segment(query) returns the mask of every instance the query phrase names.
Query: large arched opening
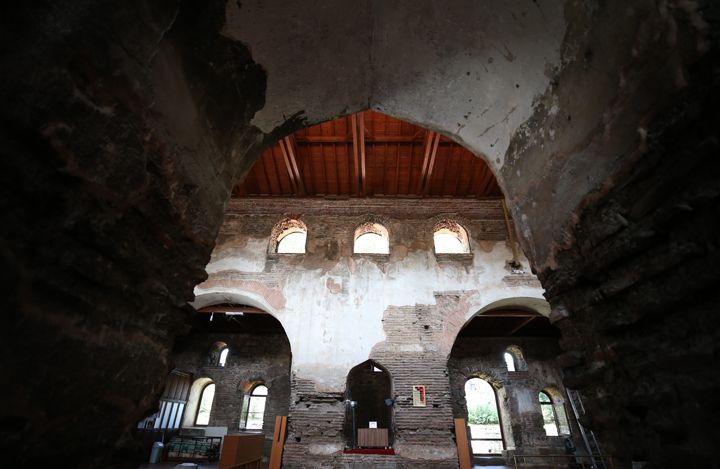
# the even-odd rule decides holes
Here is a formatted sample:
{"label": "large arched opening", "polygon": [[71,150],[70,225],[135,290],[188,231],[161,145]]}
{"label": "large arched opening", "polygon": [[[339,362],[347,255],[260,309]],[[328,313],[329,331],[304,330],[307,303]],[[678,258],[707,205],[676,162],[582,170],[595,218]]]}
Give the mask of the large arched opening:
{"label": "large arched opening", "polygon": [[[637,395],[631,383],[613,384],[617,376],[647,376],[648,384],[663,378],[664,363],[675,351],[641,354],[655,342],[702,344],[718,323],[712,312],[715,257],[715,212],[700,187],[713,187],[716,117],[707,110],[716,102],[714,22],[700,4],[604,3],[496,2],[480,10],[474,2],[459,2],[440,11],[432,4],[346,2],[339,8],[310,9],[285,2],[211,2],[117,5],[34,4],[8,12],[8,23],[22,33],[9,35],[2,64],[7,73],[3,114],[7,160],[3,259],[12,321],[6,336],[9,351],[32,344],[25,360],[4,362],[5,373],[16,385],[5,411],[18,461],[40,465],[59,458],[58,448],[70,449],[90,466],[116,449],[118,436],[142,416],[161,392],[174,339],[185,332],[192,289],[202,278],[233,183],[246,173],[264,146],[304,125],[370,107],[429,126],[487,155],[507,196],[525,250],[546,287],[570,351],[568,383],[596,388],[596,410],[618,417],[597,420],[606,429],[624,429],[613,441],[626,460],[690,458],[702,465],[712,452],[711,429],[693,434],[693,446],[666,449],[665,441],[679,441],[660,421],[651,432],[637,415],[656,411],[662,405]],[[671,412],[684,428],[705,429],[702,408],[717,407],[717,398],[707,397],[695,409],[679,406]],[[678,364],[671,379],[696,381],[698,373]],[[692,395],[714,396],[678,386],[676,402],[693,402]],[[42,365],[62,349],[67,367]],[[682,337],[672,317],[695,318],[680,324],[692,329]],[[682,349],[711,360],[714,352],[688,346]],[[144,370],[123,371],[129,359],[147,364]],[[26,375],[27,362],[36,362],[40,381]],[[672,290],[662,279],[677,273]],[[51,433],[58,425],[68,427],[60,436]],[[85,408],[83,415],[58,410]],[[698,280],[686,272],[709,272]],[[122,386],[113,382],[122,370]]]}
{"label": "large arched opening", "polygon": [[[287,416],[290,408],[290,372],[292,360],[291,348],[285,331],[279,321],[266,311],[256,306],[227,302],[232,299],[250,299],[252,295],[240,293],[221,296],[207,292],[196,299],[197,308],[189,333],[178,341],[171,356],[176,371],[195,378],[186,395],[177,397],[187,403],[180,428],[166,436],[163,460],[215,461],[219,456],[221,439],[228,435],[264,435],[263,461],[269,461],[277,416]],[[252,301],[259,305],[263,301]]]}
{"label": "large arched opening", "polygon": [[[510,290],[535,302],[543,292],[533,275],[527,271],[528,261],[518,249],[510,215],[504,209],[500,187],[484,160],[437,132],[373,111],[363,111],[296,131],[265,150],[243,180],[235,186],[208,270],[209,278],[196,288],[196,306],[226,295],[238,301],[238,292],[253,293],[247,300],[268,305],[282,322],[293,348],[294,404],[289,417],[285,464],[330,464],[340,451],[347,462],[357,455],[352,449],[369,450],[365,434],[386,432],[382,446],[392,446],[400,463],[411,465],[434,459],[439,464],[452,464],[456,453],[447,424],[452,412],[447,402],[447,374],[443,372],[454,336],[480,297],[471,297],[469,304],[458,304],[449,316],[438,302],[437,293],[456,303],[458,290],[473,291],[483,284],[482,297],[486,301]],[[301,219],[305,246],[303,253],[286,253],[274,248],[275,239]],[[384,363],[386,359],[406,389],[400,393],[432,391],[419,402],[395,402],[386,367],[366,361],[369,356]],[[453,234],[463,248],[448,253],[436,247],[434,237],[442,228]],[[359,239],[370,233],[382,239],[382,248],[358,249]],[[423,304],[436,304],[429,319],[422,311]],[[395,321],[393,309],[399,307],[409,309]],[[391,416],[396,408],[400,424],[396,427]],[[413,376],[412,369],[424,369],[423,377]],[[346,369],[362,361],[348,377]],[[419,331],[406,336],[408,326]]]}
{"label": "large arched opening", "polygon": [[[466,419],[470,452],[476,465],[512,464],[516,459],[534,464],[551,464],[552,455],[564,454],[566,437],[577,449],[574,454],[563,458],[576,458],[578,463],[591,464],[575,415],[568,416],[559,405],[566,400],[563,384],[563,373],[556,360],[559,353],[558,332],[544,315],[528,307],[528,299],[508,299],[495,302],[494,307],[483,308],[467,322],[458,335],[448,360],[452,394],[457,397],[453,404],[454,416]],[[548,412],[546,404],[538,405],[538,389],[553,389],[564,426],[562,434],[549,432],[548,415],[557,415]]]}

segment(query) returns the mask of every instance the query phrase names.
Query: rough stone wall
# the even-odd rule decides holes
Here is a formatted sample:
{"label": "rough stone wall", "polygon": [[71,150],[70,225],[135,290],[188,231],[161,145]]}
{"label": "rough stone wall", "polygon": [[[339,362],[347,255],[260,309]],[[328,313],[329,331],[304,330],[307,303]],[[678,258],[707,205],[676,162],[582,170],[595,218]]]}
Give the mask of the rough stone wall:
{"label": "rough stone wall", "polygon": [[[205,377],[212,379],[216,386],[215,394],[208,426],[228,427],[228,434],[237,434],[240,430],[240,421],[243,402],[251,384],[262,383],[268,387],[268,396],[266,400],[263,429],[266,441],[265,448],[265,456],[269,457],[275,422],[275,415],[287,415],[290,402],[290,368],[291,360],[289,343],[285,334],[255,333],[195,333],[180,341],[172,356],[175,367],[181,371],[192,373],[194,380]],[[208,356],[212,345],[218,341],[225,342],[230,350],[225,366],[218,366],[214,363],[209,363]]]}
{"label": "rough stone wall", "polygon": [[[582,438],[572,417],[572,410],[563,389],[563,376],[556,358],[560,351],[556,340],[544,338],[505,338],[459,337],[448,360],[453,417],[468,419],[464,388],[467,380],[474,377],[485,379],[498,390],[498,406],[508,454],[539,454],[543,451],[554,454],[564,454],[563,436],[549,437],[545,435],[538,396],[541,390],[548,387],[556,388],[565,398],[565,407],[575,446],[582,449]],[[509,345],[520,346],[528,369],[509,372],[503,356]]]}
{"label": "rough stone wall", "polygon": [[[250,164],[248,151],[261,134],[248,125],[251,115],[262,105],[265,76],[244,47],[222,38],[217,32],[224,16],[221,2],[138,2],[119,5],[89,1],[44,3],[6,7],[2,13],[0,67],[2,71],[0,133],[0,209],[5,217],[0,225],[0,267],[7,319],[2,328],[2,377],[10,386],[3,386],[0,414],[0,448],[9,466],[38,467],[60,460],[74,460],[78,467],[108,467],[109,460],[132,461],[127,430],[153,407],[162,390],[174,336],[186,332],[193,286],[202,279],[232,182]],[[233,74],[239,88],[226,88],[227,74]],[[10,350],[27,350],[20,359]],[[228,159],[231,143],[237,160]]]}
{"label": "rough stone wall", "polygon": [[[716,467],[720,437],[715,416],[720,415],[720,378],[718,362],[720,338],[719,291],[720,170],[717,109],[720,104],[717,48],[711,58],[686,72],[692,84],[675,107],[665,109],[662,117],[650,123],[645,152],[631,171],[618,176],[613,188],[585,208],[572,230],[573,246],[559,254],[557,267],[539,274],[548,289],[547,296],[554,308],[551,318],[562,332],[561,346],[566,351],[560,360],[566,368],[566,385],[584,391],[589,411],[585,424],[597,430],[609,450],[623,460],[650,461],[653,467]],[[717,7],[712,18],[720,19]]]}

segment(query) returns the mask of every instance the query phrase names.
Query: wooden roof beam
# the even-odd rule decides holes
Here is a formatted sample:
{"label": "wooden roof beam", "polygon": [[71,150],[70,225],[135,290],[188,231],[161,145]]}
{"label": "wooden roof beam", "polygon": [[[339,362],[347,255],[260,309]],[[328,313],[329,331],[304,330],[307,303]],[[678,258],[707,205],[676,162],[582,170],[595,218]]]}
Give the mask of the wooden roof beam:
{"label": "wooden roof beam", "polygon": [[420,178],[420,182],[418,190],[421,194],[424,187],[424,182],[426,177],[428,164],[434,136],[434,132],[429,130],[428,129],[425,139],[424,150],[424,154],[422,168]]}
{"label": "wooden roof beam", "polygon": [[429,131],[430,135],[426,143],[425,158],[423,165],[423,174],[421,178],[421,195],[425,196],[429,190],[436,157],[440,138],[440,134],[435,132]]}
{"label": "wooden roof beam", "polygon": [[529,317],[523,321],[517,326],[512,329],[507,335],[510,336],[512,335],[527,325],[534,320],[537,316],[531,316],[533,317]]}
{"label": "wooden roof beam", "polygon": [[[296,140],[298,144],[342,143],[349,143],[353,141],[354,135],[318,135],[296,136]],[[374,137],[368,137],[365,131],[367,145],[377,144],[392,143],[408,144],[420,142],[423,139],[417,134],[411,136],[407,135],[382,135]],[[442,144],[453,145],[453,142],[441,142]]]}
{"label": "wooden roof beam", "polygon": [[285,165],[293,190],[294,194],[299,194],[299,190],[295,176],[289,157],[285,142],[285,139],[281,139],[278,143],[282,154]]}
{"label": "wooden roof beam", "polygon": [[360,174],[359,145],[357,115],[354,114],[350,116],[352,133],[353,152],[354,172],[355,176],[356,194],[359,195],[361,194],[362,190]]}
{"label": "wooden roof beam", "polygon": [[284,138],[287,149],[287,152],[290,163],[291,168],[294,173],[300,195],[305,195],[305,190],[304,185],[299,169],[296,156],[296,150],[293,138],[290,136]]}
{"label": "wooden roof beam", "polygon": [[364,113],[360,112],[358,115],[358,131],[359,149],[360,167],[360,171],[361,195],[366,195],[367,192],[366,187],[366,160],[365,137],[365,132]]}

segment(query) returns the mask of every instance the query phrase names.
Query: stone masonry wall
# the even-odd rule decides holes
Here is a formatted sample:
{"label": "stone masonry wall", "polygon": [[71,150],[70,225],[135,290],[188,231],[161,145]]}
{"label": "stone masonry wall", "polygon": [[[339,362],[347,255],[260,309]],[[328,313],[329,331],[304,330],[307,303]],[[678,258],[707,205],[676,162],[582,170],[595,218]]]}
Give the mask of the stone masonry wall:
{"label": "stone masonry wall", "polygon": [[[563,386],[561,369],[556,360],[560,350],[556,340],[545,338],[507,338],[459,337],[448,360],[454,417],[467,419],[467,412],[464,387],[467,380],[476,377],[486,380],[497,390],[500,419],[502,424],[506,448],[510,454],[539,454],[543,451],[554,454],[564,454],[563,436],[549,437],[544,432],[538,394],[543,388],[553,387],[565,397],[565,408],[571,428],[571,434],[575,444],[582,451],[582,440]],[[508,371],[503,355],[509,345],[519,346],[528,367],[524,370]]]}
{"label": "stone masonry wall", "polygon": [[[243,402],[253,384],[262,383],[268,387],[268,395],[265,408],[263,430],[265,437],[265,457],[269,457],[275,422],[275,416],[288,414],[290,394],[290,348],[286,336],[282,333],[196,333],[180,341],[173,357],[176,368],[193,374],[193,380],[206,377],[212,379],[216,386],[215,394],[208,426],[226,426],[230,435],[240,433],[240,421]],[[230,351],[224,367],[209,362],[208,358],[212,345],[218,341],[226,342]]]}
{"label": "stone masonry wall", "polygon": [[[720,415],[720,377],[719,368],[720,318],[718,314],[720,266],[720,142],[718,138],[720,95],[719,52],[720,37],[715,33],[711,57],[686,71],[686,86],[681,99],[648,124],[648,135],[643,152],[632,169],[617,175],[611,190],[596,197],[582,212],[569,234],[574,238],[572,246],[559,252],[556,267],[540,273],[554,309],[551,318],[562,332],[560,363],[566,367],[566,386],[584,391],[588,413],[584,423],[595,430],[612,454],[624,461],[648,461],[653,468],[676,467],[716,467],[720,435],[716,416]],[[707,17],[717,26],[720,21],[720,7],[706,8]]]}

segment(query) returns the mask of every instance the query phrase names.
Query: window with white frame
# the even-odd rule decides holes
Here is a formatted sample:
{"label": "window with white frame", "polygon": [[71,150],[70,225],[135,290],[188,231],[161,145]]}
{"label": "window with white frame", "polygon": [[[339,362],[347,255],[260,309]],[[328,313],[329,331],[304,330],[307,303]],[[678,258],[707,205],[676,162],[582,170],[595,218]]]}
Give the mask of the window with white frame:
{"label": "window with white frame", "polygon": [[215,393],[215,383],[208,383],[203,389],[200,396],[200,399],[195,421],[195,425],[202,426],[208,425]]}
{"label": "window with white frame", "polygon": [[264,421],[264,414],[268,393],[268,389],[264,384],[259,384],[253,388],[249,395],[245,396],[241,418],[240,427],[246,429],[262,429]]}

